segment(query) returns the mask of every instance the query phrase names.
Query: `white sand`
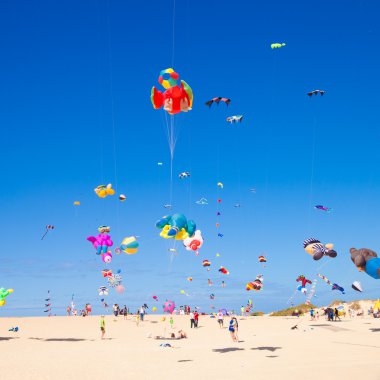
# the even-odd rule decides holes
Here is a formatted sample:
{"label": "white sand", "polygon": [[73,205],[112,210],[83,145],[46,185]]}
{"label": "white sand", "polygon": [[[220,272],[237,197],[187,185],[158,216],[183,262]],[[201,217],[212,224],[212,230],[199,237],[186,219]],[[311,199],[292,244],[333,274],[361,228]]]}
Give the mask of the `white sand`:
{"label": "white sand", "polygon": [[[137,327],[129,315],[127,322],[120,316],[115,323],[112,316],[106,316],[107,340],[100,341],[99,317],[0,318],[0,380],[85,379],[194,379],[293,379],[302,378],[306,380],[319,379],[380,379],[380,320],[369,317],[344,320],[340,322],[327,322],[322,318],[312,323],[309,318],[261,317],[239,318],[239,343],[233,343],[226,328],[220,330],[216,320],[206,316],[201,316],[199,329],[190,329],[188,316],[174,316],[176,331],[182,327],[188,334],[188,339],[176,340],[157,340],[147,338],[147,334],[162,335],[165,327],[167,337],[170,332],[170,324],[161,322],[161,316],[150,316]],[[159,348],[164,341],[172,344],[175,348]],[[7,332],[12,325],[20,328],[19,333]],[[298,330],[290,330],[298,322]]]}

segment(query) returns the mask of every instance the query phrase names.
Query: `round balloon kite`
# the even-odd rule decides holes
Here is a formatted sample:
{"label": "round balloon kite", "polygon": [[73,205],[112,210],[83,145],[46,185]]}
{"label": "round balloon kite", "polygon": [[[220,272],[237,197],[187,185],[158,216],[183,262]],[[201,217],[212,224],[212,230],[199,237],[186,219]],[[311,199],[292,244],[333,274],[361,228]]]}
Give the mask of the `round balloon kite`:
{"label": "round balloon kite", "polygon": [[175,303],[172,301],[166,301],[163,306],[163,310],[165,313],[169,313],[172,314],[175,308]]}
{"label": "round balloon kite", "polygon": [[135,254],[138,250],[139,244],[134,236],[130,236],[132,237],[128,237],[124,238],[120,246],[121,251],[122,251],[128,254]]}

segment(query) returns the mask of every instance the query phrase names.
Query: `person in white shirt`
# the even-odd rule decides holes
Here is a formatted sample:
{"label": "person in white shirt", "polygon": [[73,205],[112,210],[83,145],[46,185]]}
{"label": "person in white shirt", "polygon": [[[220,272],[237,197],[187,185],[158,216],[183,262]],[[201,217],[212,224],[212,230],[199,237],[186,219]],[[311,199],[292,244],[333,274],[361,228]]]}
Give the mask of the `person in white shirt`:
{"label": "person in white shirt", "polygon": [[217,320],[219,324],[220,328],[223,328],[223,313],[219,310],[218,314],[217,315]]}
{"label": "person in white shirt", "polygon": [[194,318],[194,314],[192,310],[189,315],[190,316],[191,328],[196,327],[195,319]]}

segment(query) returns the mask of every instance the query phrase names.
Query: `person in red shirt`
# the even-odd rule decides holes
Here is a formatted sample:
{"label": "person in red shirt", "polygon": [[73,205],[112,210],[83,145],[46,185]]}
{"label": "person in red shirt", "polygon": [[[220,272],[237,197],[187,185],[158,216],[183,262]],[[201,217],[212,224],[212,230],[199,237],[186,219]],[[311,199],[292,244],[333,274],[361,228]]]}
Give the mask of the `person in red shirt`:
{"label": "person in red shirt", "polygon": [[195,327],[199,327],[198,326],[199,315],[197,311],[194,312]]}

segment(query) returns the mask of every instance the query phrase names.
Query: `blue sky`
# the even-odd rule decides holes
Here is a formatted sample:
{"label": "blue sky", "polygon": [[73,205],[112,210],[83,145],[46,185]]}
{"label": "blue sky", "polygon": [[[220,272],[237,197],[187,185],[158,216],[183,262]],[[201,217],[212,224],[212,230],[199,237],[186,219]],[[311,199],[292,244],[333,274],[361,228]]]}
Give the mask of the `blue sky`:
{"label": "blue sky", "polygon": [[[56,314],[61,314],[74,293],[78,306],[90,301],[98,313],[101,309],[97,289],[103,284],[102,263],[85,237],[96,234],[98,225],[109,225],[116,245],[124,236],[139,235],[140,249],[135,256],[114,256],[111,268],[122,270],[126,292],[120,296],[111,291],[108,301],[135,307],[157,295],[161,302],[171,298],[178,304],[198,305],[209,312],[209,293],[215,293],[215,307],[238,307],[251,298],[257,310],[283,309],[296,286],[295,278],[301,273],[313,280],[321,264],[320,272],[347,289],[346,299],[379,297],[378,282],[357,271],[347,254],[350,246],[379,249],[379,148],[380,129],[378,120],[380,56],[377,47],[380,36],[377,17],[380,6],[374,2],[270,1],[255,4],[247,1],[176,1],[173,54],[173,1],[130,2],[98,0],[94,1],[39,2],[15,1],[3,4],[0,19],[1,50],[0,123],[3,132],[1,208],[4,240],[0,278],[0,286],[16,289],[0,312],[4,315],[42,315],[46,290],[51,289]],[[179,137],[174,158],[173,209],[196,221],[206,240],[198,257],[180,248],[177,257],[170,256],[168,243],[159,237],[154,222],[167,212],[161,205],[169,202],[170,176],[170,156],[165,134],[164,111],[153,110],[149,97],[160,71],[171,65],[192,88],[195,98],[192,112],[174,117]],[[302,240],[311,236],[334,243],[339,257],[315,262],[303,251]],[[99,200],[92,190],[98,185],[109,182],[128,198],[123,204],[115,196]],[[321,305],[342,297],[319,281],[316,302]],[[261,293],[247,293],[244,285],[263,272],[266,285]],[[203,103],[218,95],[233,99],[228,109],[224,104],[208,109]],[[224,118],[236,114],[244,114],[243,123],[230,126]],[[326,90],[326,96],[309,98],[305,93],[316,88]],[[353,280],[362,281],[364,295],[349,289]],[[313,209],[315,203],[334,208],[330,215]],[[201,266],[202,259],[212,260],[212,269],[208,274]],[[217,238],[215,225],[219,209],[222,238]],[[256,258],[264,252],[269,260],[263,269]],[[41,241],[46,223],[57,227]],[[191,171],[191,177],[182,181],[176,178],[181,171]],[[231,271],[225,278],[216,271],[221,264]],[[270,50],[272,42],[286,42],[284,49]],[[204,196],[210,203],[201,207],[194,202]],[[208,277],[214,281],[214,287],[207,287]],[[303,302],[303,296],[297,295],[294,302]],[[76,209],[73,204],[77,199],[82,205]],[[223,191],[215,185],[224,182]],[[179,294],[184,289],[190,297]]]}

